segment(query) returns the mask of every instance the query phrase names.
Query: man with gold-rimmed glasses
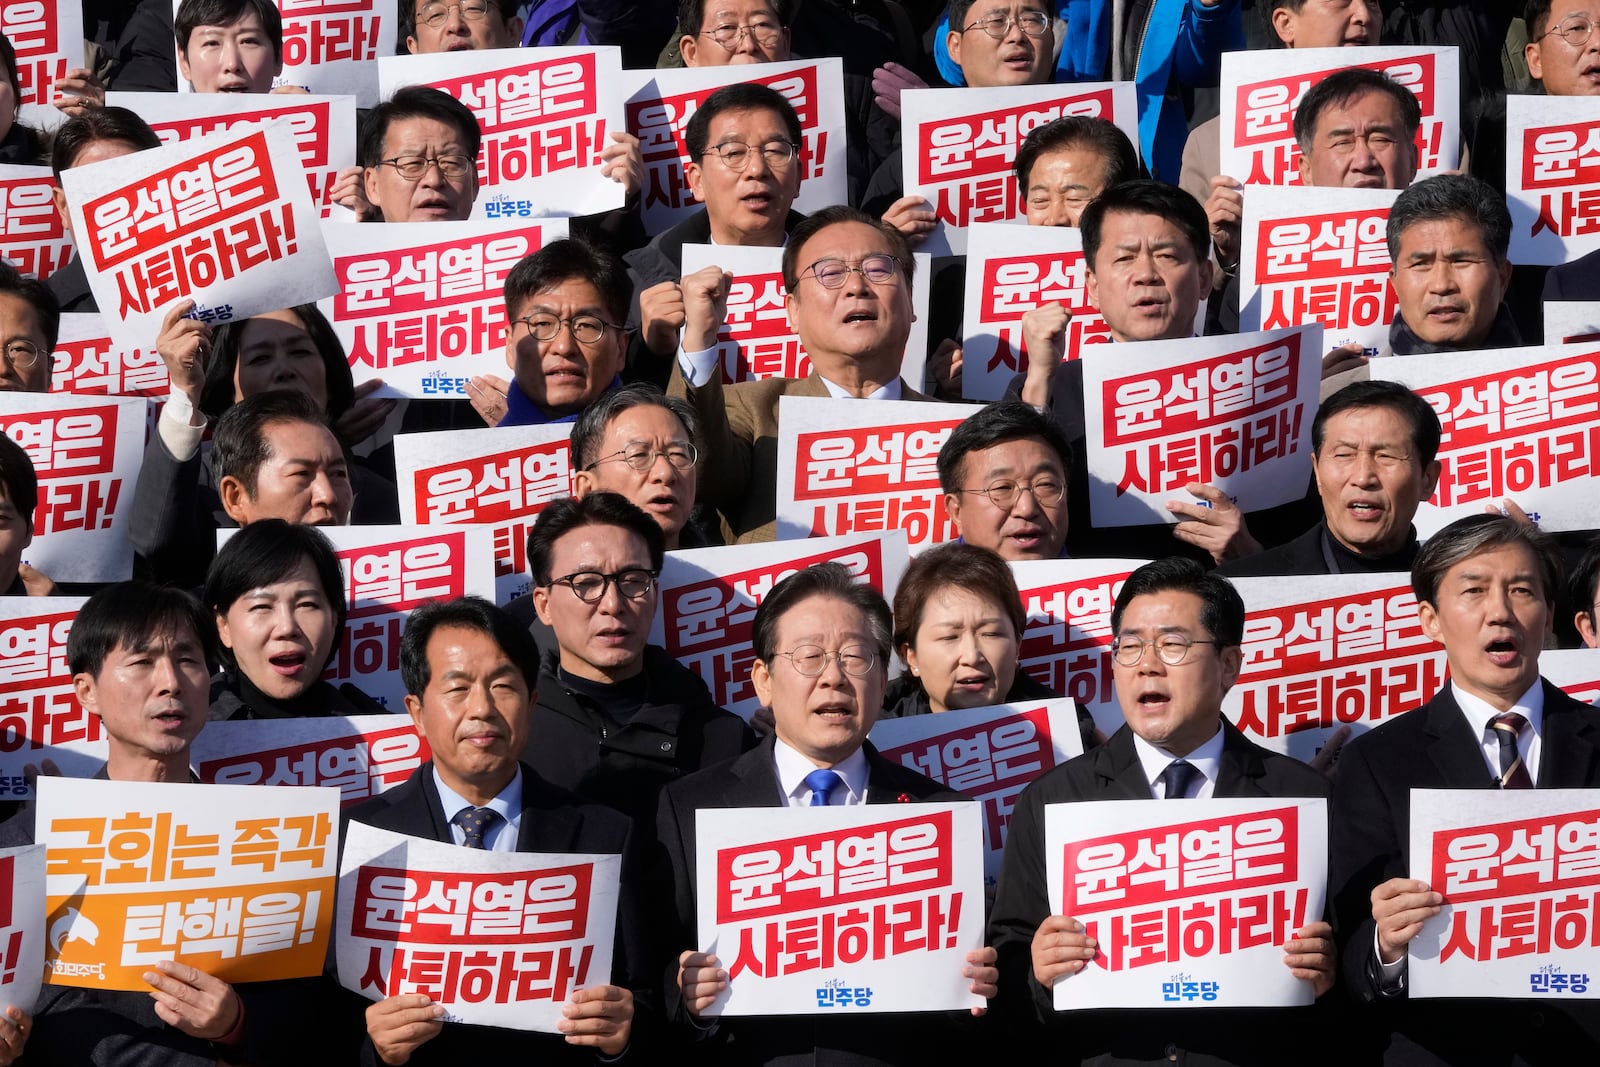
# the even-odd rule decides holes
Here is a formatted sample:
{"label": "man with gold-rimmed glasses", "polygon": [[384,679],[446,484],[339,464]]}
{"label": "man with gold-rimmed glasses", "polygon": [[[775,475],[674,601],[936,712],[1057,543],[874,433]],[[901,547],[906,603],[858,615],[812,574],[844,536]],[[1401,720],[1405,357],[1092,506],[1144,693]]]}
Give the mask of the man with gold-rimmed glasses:
{"label": "man with gold-rimmed glasses", "polygon": [[53,352],[59,331],[60,313],[57,299],[45,284],[23,275],[8,263],[0,261],[0,392],[48,392],[50,384]]}
{"label": "man with gold-rimmed glasses", "polygon": [[400,4],[401,29],[408,51],[415,55],[454,51],[515,47],[520,44],[524,23],[517,13],[518,6],[515,0],[417,0]]}

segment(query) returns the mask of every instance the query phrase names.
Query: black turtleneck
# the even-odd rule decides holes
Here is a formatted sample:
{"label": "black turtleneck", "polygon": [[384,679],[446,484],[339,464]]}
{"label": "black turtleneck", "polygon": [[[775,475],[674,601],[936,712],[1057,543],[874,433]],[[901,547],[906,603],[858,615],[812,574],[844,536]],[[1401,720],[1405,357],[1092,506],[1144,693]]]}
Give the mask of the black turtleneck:
{"label": "black turtleneck", "polygon": [[1344,545],[1324,527],[1322,541],[1324,551],[1333,557],[1336,566],[1333,573],[1369,573],[1395,571],[1409,572],[1413,566],[1419,547],[1414,528],[1410,532],[1409,538],[1401,548],[1388,554],[1376,555],[1357,554]]}
{"label": "black turtleneck", "polygon": [[648,675],[642,670],[631,677],[614,683],[601,682],[577,676],[557,666],[557,679],[569,691],[597,707],[616,724],[625,725],[637,714],[649,695]]}
{"label": "black turtleneck", "polygon": [[253,684],[241,671],[228,671],[221,678],[222,687],[233,691],[242,706],[242,713],[229,717],[254,719],[319,717],[347,713],[341,709],[338,691],[326,682],[319,680],[297,697],[282,700],[268,696]]}

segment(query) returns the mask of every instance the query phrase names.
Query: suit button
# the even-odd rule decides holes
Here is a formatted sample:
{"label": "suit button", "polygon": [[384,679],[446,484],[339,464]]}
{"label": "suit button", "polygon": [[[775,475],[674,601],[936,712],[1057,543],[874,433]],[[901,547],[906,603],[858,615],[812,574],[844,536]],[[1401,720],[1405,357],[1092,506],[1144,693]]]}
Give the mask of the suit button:
{"label": "suit button", "polygon": [[1179,1050],[1175,1044],[1170,1044],[1166,1046],[1165,1053],[1167,1060],[1171,1062],[1177,1062],[1179,1057]]}
{"label": "suit button", "polygon": [[661,741],[659,748],[663,753],[670,752],[672,748],[672,742],[668,741]]}

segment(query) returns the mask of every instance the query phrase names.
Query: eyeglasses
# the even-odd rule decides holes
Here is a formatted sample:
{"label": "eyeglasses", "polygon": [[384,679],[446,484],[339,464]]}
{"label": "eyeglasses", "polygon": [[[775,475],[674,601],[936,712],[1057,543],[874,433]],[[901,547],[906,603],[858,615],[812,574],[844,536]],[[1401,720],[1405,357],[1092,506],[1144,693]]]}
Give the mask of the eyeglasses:
{"label": "eyeglasses", "polygon": [[705,154],[718,156],[726,167],[736,171],[743,171],[753,156],[758,152],[768,167],[775,170],[787,167],[796,158],[798,146],[791,142],[774,140],[761,145],[755,145],[733,141],[725,141],[707,149]]}
{"label": "eyeglasses", "polygon": [[1020,26],[1026,35],[1032,37],[1041,37],[1049,25],[1049,18],[1045,13],[1037,11],[1026,11],[1016,15],[995,13],[978,20],[965,27],[963,33],[979,27],[993,39],[1000,40],[1005,38],[1013,24]]}
{"label": "eyeglasses", "polygon": [[568,328],[575,340],[582,344],[595,344],[603,337],[607,328],[620,331],[626,327],[605,322],[597,318],[584,316],[565,318],[557,318],[549,316],[528,316],[511,320],[512,324],[519,324],[525,327],[531,336],[537,341],[546,342],[553,340],[564,325]]}
{"label": "eyeglasses", "polygon": [[1562,37],[1569,45],[1579,49],[1587,44],[1593,34],[1596,24],[1592,19],[1582,15],[1573,15],[1548,31],[1544,37],[1555,35]]}
{"label": "eyeglasses", "polygon": [[700,36],[708,37],[731,52],[742,37],[748,36],[758,48],[769,49],[777,44],[783,28],[775,22],[767,20],[759,20],[745,25],[721,24],[708,31],[702,31]]}
{"label": "eyeglasses", "polygon": [[1147,646],[1153,646],[1162,662],[1169,666],[1175,666],[1183,663],[1192,645],[1203,644],[1218,645],[1217,641],[1210,639],[1194,639],[1180,633],[1166,633],[1150,639],[1143,639],[1130,635],[1120,635],[1113,641],[1112,652],[1115,662],[1126,667],[1138,666],[1144,658],[1144,651]]}
{"label": "eyeglasses", "polygon": [[24,370],[33,366],[42,353],[41,349],[31,342],[19,339],[8,342],[4,347],[5,356],[12,366],[20,370]]}
{"label": "eyeglasses", "polygon": [[826,289],[838,289],[844,286],[850,273],[859,273],[866,281],[876,284],[888,284],[899,274],[900,264],[896,258],[887,254],[872,254],[863,258],[858,266],[852,266],[840,259],[830,258],[817,261],[801,273],[800,277],[811,276]]}
{"label": "eyeglasses", "polygon": [[600,458],[583,469],[590,470],[604,462],[620,460],[636,471],[644,471],[651,468],[658,457],[664,457],[672,467],[678,470],[687,470],[695,466],[699,457],[696,447],[690,442],[673,442],[665,450],[657,450],[641,443],[632,444],[609,455]]}
{"label": "eyeglasses", "polygon": [[827,660],[831,657],[836,659],[841,669],[845,674],[855,677],[863,677],[870,673],[876,661],[876,653],[865,645],[850,645],[837,650],[827,650],[815,645],[802,645],[788,652],[776,652],[775,655],[787,657],[799,675],[811,678],[819,677],[825,671]]}
{"label": "eyeglasses", "polygon": [[433,28],[445,22],[451,7],[459,11],[461,18],[468,21],[478,21],[486,18],[491,6],[486,0],[464,0],[458,3],[428,3],[417,14],[417,22]]}
{"label": "eyeglasses", "polygon": [[1047,478],[1042,478],[1030,483],[1021,484],[1007,480],[997,481],[981,489],[961,489],[962,493],[985,494],[998,509],[1007,510],[1013,507],[1024,491],[1030,493],[1041,507],[1052,507],[1060,502],[1064,494],[1064,487],[1060,482]]}
{"label": "eyeglasses", "polygon": [[552,579],[550,586],[565,585],[584,603],[592,604],[600,602],[604,597],[609,586],[614,583],[620,595],[626,599],[636,601],[645,598],[654,586],[658,572],[644,569],[628,569],[608,574],[594,571],[583,571]]}
{"label": "eyeglasses", "polygon": [[474,161],[471,157],[460,154],[450,154],[433,157],[415,156],[401,156],[380,160],[382,164],[394,167],[402,179],[411,182],[419,181],[431,166],[437,166],[442,176],[451,179],[464,177],[474,169]]}

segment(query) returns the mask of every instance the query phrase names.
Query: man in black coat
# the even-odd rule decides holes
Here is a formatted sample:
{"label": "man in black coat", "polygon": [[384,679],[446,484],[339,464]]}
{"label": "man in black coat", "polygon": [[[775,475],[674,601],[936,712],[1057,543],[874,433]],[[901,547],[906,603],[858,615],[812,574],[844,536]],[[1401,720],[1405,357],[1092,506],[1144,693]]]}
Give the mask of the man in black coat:
{"label": "man in black coat", "polygon": [[[1321,1051],[1302,1040],[1323,1018],[1322,1006],[1286,1009],[1113,1010],[1057,1014],[1053,1001],[1053,984],[1073,979],[1098,951],[1076,918],[1055,914],[1046,889],[1045,808],[1050,804],[1079,801],[1230,797],[1325,797],[1329,789],[1325,778],[1297,761],[1255,745],[1223,717],[1221,701],[1239,673],[1245,608],[1232,585],[1188,559],[1173,557],[1139,567],[1123,585],[1112,614],[1116,690],[1127,724],[1102,746],[1040,776],[1022,792],[1010,822],[1004,859],[990,921],[990,938],[999,953],[1004,989],[1018,1026],[1032,1014],[1053,1028],[1049,1038],[1059,1062],[1131,1065],[1169,1060],[1197,1067],[1317,1062]],[[1308,924],[1284,945],[1286,965],[1321,997],[1335,981],[1331,927],[1321,921]]]}
{"label": "man in black coat", "polygon": [[421,838],[496,851],[622,855],[612,984],[592,985],[572,993],[559,1035],[442,1022],[445,1009],[420,993],[400,994],[368,1005],[360,1062],[372,1064],[439,1064],[523,1062],[586,1064],[626,1055],[630,1063],[647,1054],[635,1031],[637,989],[645,989],[648,971],[634,890],[636,849],[631,820],[603,806],[587,803],[544,780],[517,759],[526,738],[534,695],[528,683],[537,655],[527,630],[485,601],[466,598],[426,606],[413,613],[400,647],[408,713],[434,755],[403,784],[351,811],[350,820]]}
{"label": "man in black coat", "polygon": [[1567,696],[1539,675],[1538,657],[1553,624],[1560,557],[1546,534],[1504,516],[1480,515],[1460,519],[1429,539],[1411,572],[1423,632],[1445,647],[1452,681],[1430,701],[1349,743],[1342,755],[1333,795],[1330,890],[1347,984],[1364,1007],[1365,1022],[1387,1065],[1591,1063],[1600,1055],[1600,1013],[1591,1001],[1441,999],[1414,1001],[1407,998],[1407,946],[1445,899],[1411,874],[1409,803],[1412,789],[1578,788],[1600,786],[1600,711]]}
{"label": "man in black coat", "polygon": [[[757,658],[751,677],[758,696],[774,713],[775,733],[746,754],[675,782],[662,791],[658,816],[662,924],[675,949],[699,944],[696,920],[696,811],[711,808],[751,808],[962,801],[967,798],[906,767],[886,761],[866,740],[883,700],[891,635],[890,610],[876,590],[855,583],[843,565],[828,563],[798,572],[777,585],[757,610],[751,638]],[[683,1031],[714,1041],[730,1040],[740,1064],[859,1067],[948,1062],[973,1019],[953,1016],[897,1016],[700,1018],[729,981],[717,956],[687,948],[669,969],[667,993],[672,1015]],[[968,953],[965,974],[975,994],[995,995],[994,950],[985,948]]]}

